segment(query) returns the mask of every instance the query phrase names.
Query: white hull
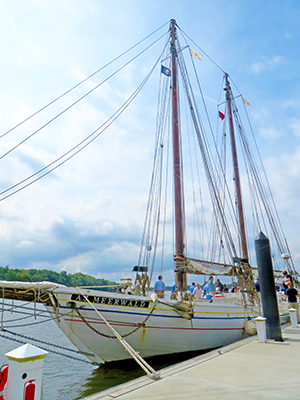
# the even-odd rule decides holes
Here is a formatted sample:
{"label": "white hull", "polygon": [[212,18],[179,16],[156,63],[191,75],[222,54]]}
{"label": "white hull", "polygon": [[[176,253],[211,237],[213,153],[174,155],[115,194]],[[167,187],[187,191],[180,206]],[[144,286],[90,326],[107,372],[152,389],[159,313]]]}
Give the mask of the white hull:
{"label": "white hull", "polygon": [[[241,339],[243,334],[243,328],[245,321],[245,312],[242,306],[235,304],[200,301],[194,306],[194,316],[191,321],[181,317],[172,307],[158,303],[145,325],[124,339],[144,358],[159,355],[208,349],[217,348]],[[104,335],[115,336],[110,329],[92,307],[78,292],[75,288],[60,289],[55,291],[59,304],[59,313],[63,317],[56,321],[58,326],[78,349],[86,354],[89,359],[98,363],[127,359],[131,357],[117,339],[108,338]],[[138,324],[143,323],[151,311],[154,303],[150,297],[139,297],[86,289],[82,291],[97,309],[120,335],[128,334],[134,330]],[[75,302],[86,322],[83,321],[74,309],[70,308],[70,301]]]}

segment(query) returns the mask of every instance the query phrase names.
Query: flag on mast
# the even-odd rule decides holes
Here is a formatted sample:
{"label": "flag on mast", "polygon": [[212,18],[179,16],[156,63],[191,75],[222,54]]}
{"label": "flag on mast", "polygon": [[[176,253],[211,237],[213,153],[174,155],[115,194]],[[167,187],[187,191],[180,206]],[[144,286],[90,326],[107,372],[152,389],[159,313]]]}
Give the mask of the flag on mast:
{"label": "flag on mast", "polygon": [[245,104],[249,106],[251,106],[251,105],[247,100],[243,98],[244,105]]}
{"label": "flag on mast", "polygon": [[224,115],[220,110],[219,112],[219,116],[223,121],[225,117],[225,113]]}
{"label": "flag on mast", "polygon": [[192,56],[201,60],[202,62],[203,57],[204,56],[200,53],[190,48],[190,52]]}
{"label": "flag on mast", "polygon": [[162,73],[167,76],[171,76],[171,70],[168,68],[162,65],[161,68],[161,73]]}

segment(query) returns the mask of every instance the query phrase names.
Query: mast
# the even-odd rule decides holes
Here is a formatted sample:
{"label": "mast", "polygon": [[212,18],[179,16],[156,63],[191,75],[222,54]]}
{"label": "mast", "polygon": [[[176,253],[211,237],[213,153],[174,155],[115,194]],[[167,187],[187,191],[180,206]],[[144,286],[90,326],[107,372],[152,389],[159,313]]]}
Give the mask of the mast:
{"label": "mast", "polygon": [[[176,267],[184,261],[184,245],[183,212],[182,185],[181,170],[182,168],[181,163],[180,140],[179,134],[178,111],[177,75],[177,67],[176,34],[176,21],[172,18],[170,28],[171,61],[172,85],[172,125],[173,145],[174,191],[175,213],[175,260],[176,282],[177,280],[178,287],[181,293],[187,291],[187,285],[186,272],[178,271]],[[181,263],[177,261],[181,259]]]}
{"label": "mast", "polygon": [[226,99],[228,111],[228,118],[230,134],[232,155],[233,160],[234,178],[236,191],[237,201],[238,214],[240,233],[241,242],[242,248],[242,256],[244,260],[248,263],[248,250],[247,245],[245,224],[243,208],[242,199],[239,169],[237,153],[233,121],[231,102],[231,88],[229,82],[228,75],[226,72],[225,76],[226,88],[225,86],[226,94]]}

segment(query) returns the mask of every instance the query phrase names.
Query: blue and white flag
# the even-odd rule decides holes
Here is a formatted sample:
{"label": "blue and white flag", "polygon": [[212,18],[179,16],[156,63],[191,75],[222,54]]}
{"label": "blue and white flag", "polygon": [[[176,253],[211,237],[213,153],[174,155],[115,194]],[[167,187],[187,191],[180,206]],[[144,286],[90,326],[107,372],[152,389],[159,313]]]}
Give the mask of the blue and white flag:
{"label": "blue and white flag", "polygon": [[161,73],[162,73],[167,76],[171,76],[171,70],[168,68],[162,65],[161,68]]}

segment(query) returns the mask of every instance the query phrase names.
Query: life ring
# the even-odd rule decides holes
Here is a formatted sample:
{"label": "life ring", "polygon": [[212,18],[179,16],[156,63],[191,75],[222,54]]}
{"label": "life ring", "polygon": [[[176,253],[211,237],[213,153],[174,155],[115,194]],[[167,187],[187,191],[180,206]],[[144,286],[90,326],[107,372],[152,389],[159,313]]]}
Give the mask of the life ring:
{"label": "life ring", "polygon": [[3,365],[0,372],[0,400],[4,400],[4,394],[3,396],[5,386],[7,382],[8,368],[10,367],[7,365]]}

